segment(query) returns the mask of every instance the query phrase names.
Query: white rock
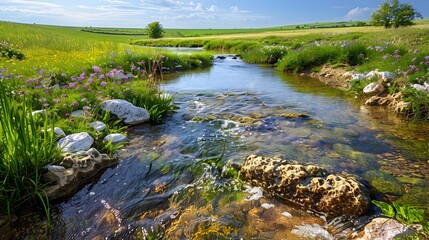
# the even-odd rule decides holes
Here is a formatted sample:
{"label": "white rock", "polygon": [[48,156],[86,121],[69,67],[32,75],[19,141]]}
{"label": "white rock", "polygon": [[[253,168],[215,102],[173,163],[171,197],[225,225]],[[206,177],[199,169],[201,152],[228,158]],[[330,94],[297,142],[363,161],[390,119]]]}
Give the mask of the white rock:
{"label": "white rock", "polygon": [[292,217],[291,213],[287,212],[282,212],[282,215],[288,218],[292,218]]}
{"label": "white rock", "polygon": [[125,118],[124,122],[127,124],[134,125],[145,122],[149,121],[150,117],[150,116],[149,112],[145,109],[140,107],[135,106],[127,101],[120,99],[115,99],[113,100],[107,100],[102,103],[101,105],[101,109],[110,111],[113,114],[117,115],[118,118]]}
{"label": "white rock", "polygon": [[80,132],[82,133],[77,133],[69,135],[59,140],[58,145],[62,150],[64,152],[70,152],[85,151],[89,149],[92,145],[94,141],[94,139],[86,132]]}
{"label": "white rock", "polygon": [[371,71],[365,75],[365,79],[371,79],[378,76],[379,72],[376,70],[372,71]]}
{"label": "white rock", "polygon": [[307,225],[297,226],[291,232],[294,234],[307,239],[334,239],[334,238],[328,231],[317,224],[305,224]]}
{"label": "white rock", "polygon": [[357,239],[361,240],[380,239],[386,240],[390,240],[398,238],[401,239],[401,236],[409,235],[410,236],[414,235],[412,231],[406,226],[393,219],[383,218],[374,218],[370,223],[366,225],[363,231],[363,236]]}
{"label": "white rock", "polygon": [[382,90],[381,89],[381,87],[378,83],[374,82],[369,84],[363,89],[364,94],[365,93],[372,93],[378,91]]}
{"label": "white rock", "polygon": [[58,127],[54,127],[54,132],[56,135],[65,137],[66,135],[64,131],[60,128]]}
{"label": "white rock", "polygon": [[82,110],[75,110],[77,111],[73,111],[71,114],[71,116],[76,117],[83,117],[85,116],[85,112]]}
{"label": "white rock", "polygon": [[352,80],[363,80],[365,77],[365,75],[363,74],[353,74],[352,76]]}
{"label": "white rock", "polygon": [[260,205],[262,206],[261,207],[265,209],[268,209],[273,208],[276,206],[274,204],[264,203]]}
{"label": "white rock", "polygon": [[96,131],[100,131],[99,132],[104,130],[106,128],[106,124],[104,124],[104,123],[100,121],[95,121],[97,122],[93,122],[88,125]]}
{"label": "white rock", "polygon": [[123,142],[127,142],[128,140],[128,138],[124,135],[116,133],[117,134],[110,134],[106,136],[103,140],[103,142],[106,142],[111,141],[113,145],[114,144],[115,144]]}
{"label": "white rock", "polygon": [[33,117],[41,114],[46,114],[47,113],[46,109],[42,109],[44,110],[37,110],[32,112],[32,115]]}
{"label": "white rock", "polygon": [[390,80],[396,78],[396,74],[392,72],[379,72],[380,77],[384,80]]}
{"label": "white rock", "polygon": [[246,192],[247,192],[252,195],[248,197],[244,200],[247,201],[258,200],[263,197],[263,189],[260,187],[247,187]]}
{"label": "white rock", "polygon": [[426,87],[422,85],[418,84],[414,84],[412,87],[417,90],[420,91],[426,91]]}

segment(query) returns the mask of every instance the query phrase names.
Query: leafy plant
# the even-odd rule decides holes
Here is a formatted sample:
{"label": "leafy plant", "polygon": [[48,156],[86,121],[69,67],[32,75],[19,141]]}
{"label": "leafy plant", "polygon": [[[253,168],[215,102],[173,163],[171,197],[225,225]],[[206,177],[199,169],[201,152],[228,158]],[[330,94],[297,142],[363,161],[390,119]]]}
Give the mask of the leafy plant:
{"label": "leafy plant", "polygon": [[394,202],[391,204],[379,201],[373,200],[372,202],[378,207],[382,210],[382,214],[387,217],[395,219],[404,224],[409,226],[413,224],[418,223],[422,225],[424,233],[427,235],[429,234],[429,221],[425,220],[424,215],[425,211],[422,209],[418,209],[410,206],[404,205],[400,205]]}

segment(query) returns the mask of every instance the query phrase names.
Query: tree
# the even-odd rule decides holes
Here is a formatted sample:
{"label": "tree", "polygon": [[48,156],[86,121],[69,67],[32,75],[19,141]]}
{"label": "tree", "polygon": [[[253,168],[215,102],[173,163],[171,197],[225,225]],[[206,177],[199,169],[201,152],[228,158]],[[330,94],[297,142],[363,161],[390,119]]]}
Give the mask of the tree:
{"label": "tree", "polygon": [[383,26],[386,28],[390,28],[392,27],[397,28],[401,26],[408,26],[413,25],[412,20],[419,18],[423,18],[421,14],[415,10],[411,4],[407,3],[403,4],[396,0],[388,0],[382,3],[380,7],[371,15],[372,21],[373,26]]}
{"label": "tree", "polygon": [[163,29],[163,26],[158,22],[152,22],[147,26],[147,30],[148,32],[149,38],[161,38],[165,32]]}

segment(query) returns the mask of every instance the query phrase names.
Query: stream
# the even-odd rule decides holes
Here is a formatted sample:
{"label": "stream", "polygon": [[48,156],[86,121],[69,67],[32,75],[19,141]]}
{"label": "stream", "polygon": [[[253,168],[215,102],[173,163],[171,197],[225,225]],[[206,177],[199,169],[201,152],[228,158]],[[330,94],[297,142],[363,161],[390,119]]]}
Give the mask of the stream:
{"label": "stream", "polygon": [[[323,217],[286,202],[262,196],[261,189],[251,187],[236,178],[236,168],[244,163],[247,156],[254,154],[270,157],[280,156],[285,159],[322,166],[332,172],[353,174],[367,180],[388,199],[429,207],[429,196],[426,190],[429,183],[429,123],[406,122],[379,108],[363,106],[361,101],[324,85],[317,80],[276,72],[272,68],[248,63],[230,57],[216,60],[212,68],[167,75],[161,89],[175,96],[174,103],[180,108],[160,125],[141,125],[130,129],[128,137],[132,139],[126,156],[69,199],[52,207],[52,230],[47,234],[45,218],[37,214],[21,219],[18,230],[22,239],[236,239],[336,239],[341,233]],[[285,118],[284,113],[308,114],[309,118]]]}

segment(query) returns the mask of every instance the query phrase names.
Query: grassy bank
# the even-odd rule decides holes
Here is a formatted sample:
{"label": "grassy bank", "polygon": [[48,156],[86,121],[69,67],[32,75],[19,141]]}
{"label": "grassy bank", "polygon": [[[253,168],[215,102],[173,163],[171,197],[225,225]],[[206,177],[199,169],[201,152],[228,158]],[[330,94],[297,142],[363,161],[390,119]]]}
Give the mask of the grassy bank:
{"label": "grassy bank", "polygon": [[[212,57],[208,54],[181,55],[129,45],[130,38],[124,35],[106,36],[80,31],[80,28],[31,25],[0,22],[0,44],[2,54],[0,63],[0,213],[11,213],[22,207],[27,207],[39,202],[48,211],[46,199],[42,190],[46,183],[41,180],[41,168],[47,164],[54,164],[61,160],[60,152],[56,143],[58,138],[51,129],[58,126],[67,134],[82,132],[88,132],[95,140],[94,146],[102,153],[110,153],[118,147],[101,143],[105,136],[112,133],[126,133],[126,126],[118,119],[99,109],[101,102],[108,99],[123,99],[148,110],[153,123],[161,121],[163,116],[174,109],[171,103],[173,97],[159,91],[158,84],[165,70],[175,71],[210,66]],[[88,125],[95,121],[101,121],[109,125],[101,132],[97,132]],[[84,110],[83,117],[72,116],[75,110]],[[31,112],[41,110],[41,114],[33,116]]]}
{"label": "grassy bank", "polygon": [[[429,64],[429,26],[426,19],[419,21],[414,27],[386,30],[381,28],[371,27],[340,28],[332,29],[323,28],[282,31],[257,34],[227,35],[218,37],[161,39],[157,40],[137,40],[132,42],[138,45],[163,46],[200,47],[211,50],[239,53],[246,62],[254,63],[275,64],[278,70],[290,72],[317,72],[323,65],[328,64],[334,67],[341,67],[361,73],[369,72],[375,70],[392,72],[396,74],[397,80],[392,84],[386,85],[386,93],[393,93],[402,92],[405,100],[412,104],[406,112],[408,118],[429,120],[429,101],[426,93],[410,88],[414,84],[422,84],[429,79],[428,68]],[[375,79],[367,81],[352,81],[352,93],[361,93],[364,86]]]}

